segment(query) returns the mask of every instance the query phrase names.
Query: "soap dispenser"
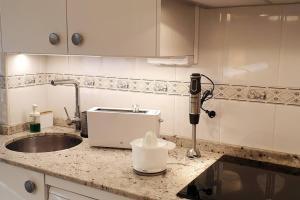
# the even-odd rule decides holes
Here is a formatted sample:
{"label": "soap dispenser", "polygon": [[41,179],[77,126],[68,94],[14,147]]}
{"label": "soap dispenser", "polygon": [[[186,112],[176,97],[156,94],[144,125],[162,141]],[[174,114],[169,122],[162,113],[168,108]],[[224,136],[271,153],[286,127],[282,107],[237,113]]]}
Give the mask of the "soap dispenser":
{"label": "soap dispenser", "polygon": [[38,106],[35,104],[33,104],[32,107],[32,114],[31,112],[29,116],[30,118],[30,124],[29,122],[30,132],[33,133],[39,132],[41,131],[40,118],[40,112],[37,111]]}

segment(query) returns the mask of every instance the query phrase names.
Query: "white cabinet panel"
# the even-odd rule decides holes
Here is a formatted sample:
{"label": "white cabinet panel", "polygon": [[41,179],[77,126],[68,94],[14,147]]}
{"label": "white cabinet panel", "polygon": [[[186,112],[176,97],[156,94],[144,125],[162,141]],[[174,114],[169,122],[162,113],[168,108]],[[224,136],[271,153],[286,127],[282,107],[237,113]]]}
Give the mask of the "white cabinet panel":
{"label": "white cabinet panel", "polygon": [[96,200],[85,196],[70,192],[60,189],[54,187],[50,187],[49,192],[49,199],[47,200]]}
{"label": "white cabinet panel", "polygon": [[[10,165],[0,162],[0,199],[3,200],[45,200],[45,196],[44,175],[39,173],[28,170]],[[36,187],[33,193],[28,193],[25,189],[24,185],[26,181],[32,181],[35,185]]]}
{"label": "white cabinet panel", "polygon": [[[92,199],[99,200],[134,200],[129,198],[118,195],[101,190],[72,182],[60,179],[46,175],[45,178],[45,183],[50,187],[49,196],[49,200],[88,200]],[[57,197],[59,196],[60,198]]]}
{"label": "white cabinet panel", "polygon": [[[156,56],[156,46],[157,26],[156,11],[157,7],[156,0],[89,0],[67,0],[67,11],[69,42],[69,53],[71,54],[112,56]],[[72,35],[75,33],[79,33],[83,39],[82,44],[77,46],[72,43]]]}
{"label": "white cabinet panel", "polygon": [[[194,56],[195,29],[195,23],[199,22],[195,20],[196,16],[195,7],[194,5],[186,3],[186,1],[178,0],[161,0],[160,11],[158,7],[159,31],[158,38],[158,47],[159,51],[156,55],[160,57],[187,56]],[[198,44],[195,45],[198,47]]]}
{"label": "white cabinet panel", "polygon": [[[73,0],[0,0],[2,37],[3,39],[3,52],[14,53],[55,54],[86,55],[123,57],[156,57],[191,56],[194,54],[195,24],[195,6],[182,0]],[[50,34],[55,34],[59,38],[59,42],[53,45],[49,40]]]}
{"label": "white cabinet panel", "polygon": [[[40,53],[47,54],[67,54],[66,9],[66,0],[50,0],[52,1],[44,0],[1,0],[1,18],[3,42],[3,46],[4,52]],[[49,33],[56,33],[60,37],[60,41],[56,46],[49,43]]]}

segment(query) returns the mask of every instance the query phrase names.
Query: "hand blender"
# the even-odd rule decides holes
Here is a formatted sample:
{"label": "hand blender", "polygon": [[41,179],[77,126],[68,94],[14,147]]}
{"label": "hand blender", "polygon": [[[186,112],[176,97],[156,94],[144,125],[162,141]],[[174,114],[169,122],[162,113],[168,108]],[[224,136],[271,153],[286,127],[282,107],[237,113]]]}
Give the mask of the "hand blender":
{"label": "hand blender", "polygon": [[199,149],[197,149],[196,144],[196,126],[199,122],[201,105],[201,74],[197,73],[193,73],[191,76],[190,91],[190,109],[189,116],[190,122],[192,125],[192,148],[187,151],[187,157],[192,158],[196,158],[201,156]]}

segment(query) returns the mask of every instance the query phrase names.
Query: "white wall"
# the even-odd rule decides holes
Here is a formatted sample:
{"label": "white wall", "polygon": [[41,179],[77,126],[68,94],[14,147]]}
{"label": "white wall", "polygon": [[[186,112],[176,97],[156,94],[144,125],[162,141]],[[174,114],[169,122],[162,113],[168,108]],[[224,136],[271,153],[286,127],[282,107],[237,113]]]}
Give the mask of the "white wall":
{"label": "white wall", "polygon": [[[1,124],[6,124],[8,123],[7,102],[7,91],[5,85],[5,77],[6,73],[5,68],[2,50],[2,44],[0,39],[0,125]],[[1,29],[0,31],[0,37],[1,39]]]}
{"label": "white wall", "polygon": [[[7,55],[5,61],[8,87],[16,87],[7,90],[8,125],[14,125],[22,123],[27,122],[29,114],[32,110],[32,104],[36,104],[40,107],[38,108],[44,110],[47,108],[47,85],[29,86],[25,86],[23,82],[27,81],[23,78],[25,74],[37,74],[45,72],[46,66],[46,56],[29,55],[17,54],[19,55]],[[19,87],[18,85],[22,85]]]}
{"label": "white wall", "polygon": [[[2,50],[2,43],[1,39],[0,40],[0,124],[7,124],[8,120],[7,113],[7,91],[5,87],[5,76],[6,74],[5,69],[5,65],[2,63],[4,62]],[[1,38],[1,29],[0,31],[0,38]]]}
{"label": "white wall", "polygon": [[[69,57],[60,56],[36,57],[29,57],[35,60],[30,66],[39,66],[33,63],[41,63],[42,68],[28,69],[24,73],[34,73],[34,72],[100,76],[173,81],[189,81],[189,75],[193,72],[203,73],[211,77],[218,83],[252,86],[263,86],[300,88],[300,80],[298,76],[300,72],[300,41],[298,37],[300,33],[300,5],[289,5],[285,6],[270,6],[224,9],[201,10],[200,20],[199,65],[184,67],[176,67],[156,66],[148,64],[145,59],[126,58],[86,57],[73,56]],[[300,107],[274,104],[223,100],[214,100],[207,104],[210,109],[216,109],[217,117],[211,120],[203,113],[198,129],[198,138],[219,142],[300,154],[299,135],[300,126],[298,122],[300,115]],[[81,88],[81,105],[83,110],[93,106],[129,107],[133,104],[138,104],[143,107],[161,109],[164,121],[162,128],[162,134],[177,135],[184,137],[191,137],[191,127],[188,121],[188,96],[149,94],[135,92]],[[39,103],[43,109],[50,109],[54,111],[56,117],[65,117],[63,106],[69,107],[70,113],[74,113],[74,91],[69,87],[55,87],[49,85],[45,86],[34,86],[31,92],[25,88],[9,89],[10,109],[10,120],[12,124],[21,122],[29,111],[32,103]],[[12,70],[18,73],[21,69],[7,62],[9,75]],[[26,103],[20,104],[20,99]]]}

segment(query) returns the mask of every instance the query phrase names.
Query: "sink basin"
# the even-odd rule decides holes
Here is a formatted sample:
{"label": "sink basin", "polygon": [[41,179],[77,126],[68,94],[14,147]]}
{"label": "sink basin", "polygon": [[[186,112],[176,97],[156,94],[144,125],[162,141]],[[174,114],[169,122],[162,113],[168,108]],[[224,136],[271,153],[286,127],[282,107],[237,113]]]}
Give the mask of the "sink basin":
{"label": "sink basin", "polygon": [[82,139],[78,136],[74,135],[58,134],[55,134],[51,135],[39,135],[18,139],[6,145],[6,148],[13,151],[31,153],[35,153],[50,152],[62,150],[67,149],[74,147],[78,145],[82,142]]}

